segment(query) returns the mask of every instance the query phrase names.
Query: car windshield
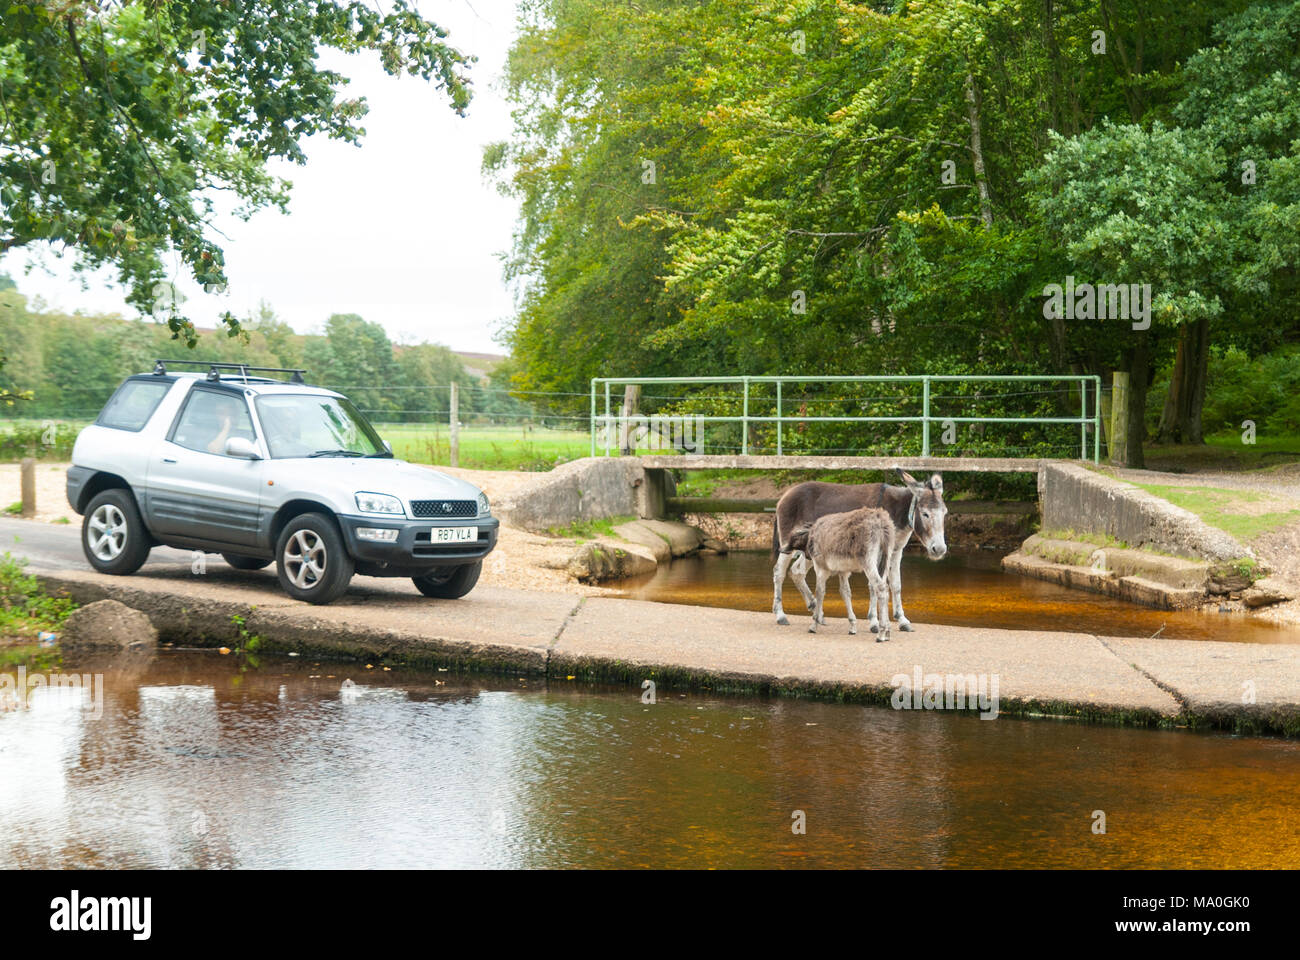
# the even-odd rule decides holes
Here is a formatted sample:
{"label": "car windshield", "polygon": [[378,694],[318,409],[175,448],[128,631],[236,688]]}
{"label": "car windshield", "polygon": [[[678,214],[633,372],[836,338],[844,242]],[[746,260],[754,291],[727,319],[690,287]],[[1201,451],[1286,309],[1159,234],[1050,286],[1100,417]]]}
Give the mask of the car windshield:
{"label": "car windshield", "polygon": [[337,456],[362,456],[385,457],[390,455],[375,430],[347,399],[327,396],[295,395],[260,395],[255,402],[272,458],[285,458]]}

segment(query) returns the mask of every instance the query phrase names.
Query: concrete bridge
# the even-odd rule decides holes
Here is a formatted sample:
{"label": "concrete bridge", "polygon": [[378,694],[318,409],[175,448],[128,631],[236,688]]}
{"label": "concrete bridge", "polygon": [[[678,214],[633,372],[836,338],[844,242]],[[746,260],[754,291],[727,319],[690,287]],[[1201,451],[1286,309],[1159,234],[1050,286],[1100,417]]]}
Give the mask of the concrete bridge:
{"label": "concrete bridge", "polygon": [[1035,458],[981,457],[924,457],[792,455],[700,455],[685,453],[670,455],[642,455],[637,458],[645,469],[710,470],[719,469],[822,470],[893,470],[900,467],[911,472],[1020,472],[1037,473],[1045,462],[1073,462],[1059,459],[1046,460]]}
{"label": "concrete bridge", "polygon": [[674,512],[757,512],[770,509],[773,503],[767,500],[757,501],[721,500],[717,498],[676,498],[670,471],[709,470],[805,470],[844,471],[849,470],[894,472],[899,467],[919,477],[935,472],[943,473],[974,472],[1039,473],[1045,463],[1059,463],[1072,461],[995,457],[914,457],[786,455],[696,455],[688,454],[646,455],[618,459],[638,463],[644,480],[639,502],[639,516],[658,518]]}

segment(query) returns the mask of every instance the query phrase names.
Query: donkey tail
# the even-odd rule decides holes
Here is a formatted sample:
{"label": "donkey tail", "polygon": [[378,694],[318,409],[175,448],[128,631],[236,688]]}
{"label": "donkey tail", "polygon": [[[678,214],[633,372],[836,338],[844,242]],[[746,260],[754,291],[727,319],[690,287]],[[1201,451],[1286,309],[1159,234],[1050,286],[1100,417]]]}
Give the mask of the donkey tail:
{"label": "donkey tail", "polygon": [[808,544],[811,527],[808,524],[797,528],[791,532],[789,540],[781,545],[781,552],[788,553],[801,552],[806,554],[808,549]]}

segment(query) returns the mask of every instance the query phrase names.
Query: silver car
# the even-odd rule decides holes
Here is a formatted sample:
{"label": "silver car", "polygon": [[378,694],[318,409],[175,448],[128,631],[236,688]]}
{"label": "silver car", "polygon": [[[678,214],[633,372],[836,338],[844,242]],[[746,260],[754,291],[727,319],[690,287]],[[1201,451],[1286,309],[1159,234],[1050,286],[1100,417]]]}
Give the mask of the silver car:
{"label": "silver car", "polygon": [[[344,395],[304,384],[301,371],[206,363],[207,373],[168,370],[193,361],[158,361],[153,373],[130,376],[111,397],[96,421],[78,435],[67,479],[68,502],[83,518],[82,543],[87,560],[99,572],[126,575],[138,570],[156,544],[219,554],[239,570],[255,570],[276,562],[280,582],[289,596],[312,603],[329,603],[344,593],[353,575],[409,577],[426,597],[455,598],[466,595],[477,582],[484,557],[494,548],[499,527],[484,493],[468,482],[393,458],[390,448]],[[251,374],[287,373],[287,380]]]}

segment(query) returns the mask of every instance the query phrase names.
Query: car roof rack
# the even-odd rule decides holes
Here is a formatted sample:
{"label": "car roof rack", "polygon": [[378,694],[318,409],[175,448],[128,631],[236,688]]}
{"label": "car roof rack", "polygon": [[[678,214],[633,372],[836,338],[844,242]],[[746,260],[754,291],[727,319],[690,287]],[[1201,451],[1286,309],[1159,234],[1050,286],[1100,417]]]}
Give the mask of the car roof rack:
{"label": "car roof rack", "polygon": [[252,366],[248,364],[198,360],[158,358],[155,362],[153,374],[160,376],[166,375],[168,365],[208,366],[207,380],[217,382],[223,378],[223,370],[235,371],[225,376],[231,379],[238,379],[244,382],[278,382],[274,378],[258,377],[250,377],[249,373],[253,371],[268,373],[290,373],[289,383],[304,384],[305,369],[295,368],[283,368]]}

